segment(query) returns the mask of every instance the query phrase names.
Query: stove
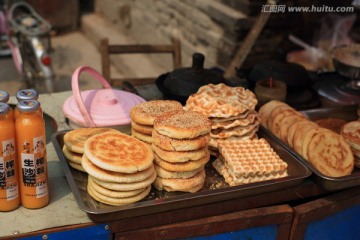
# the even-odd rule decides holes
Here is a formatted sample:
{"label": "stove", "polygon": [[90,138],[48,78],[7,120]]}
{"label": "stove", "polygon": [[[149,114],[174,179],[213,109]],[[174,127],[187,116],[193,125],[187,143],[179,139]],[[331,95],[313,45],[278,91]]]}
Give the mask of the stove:
{"label": "stove", "polygon": [[317,88],[319,95],[336,103],[344,105],[351,105],[360,104],[360,82],[357,80],[353,80],[347,77],[341,75],[336,72],[331,72],[327,73],[323,73],[319,75],[319,82]]}

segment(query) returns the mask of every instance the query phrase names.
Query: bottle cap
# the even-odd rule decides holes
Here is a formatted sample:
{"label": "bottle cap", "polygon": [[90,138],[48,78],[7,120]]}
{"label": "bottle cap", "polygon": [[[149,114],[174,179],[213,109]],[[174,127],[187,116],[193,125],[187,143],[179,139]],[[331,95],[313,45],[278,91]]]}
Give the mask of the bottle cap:
{"label": "bottle cap", "polygon": [[10,108],[9,104],[1,102],[0,103],[0,114],[5,114],[9,112]]}
{"label": "bottle cap", "polygon": [[25,100],[37,100],[39,96],[39,93],[34,89],[23,89],[25,90],[20,90],[16,93],[16,97],[18,101]]}
{"label": "bottle cap", "polygon": [[7,103],[9,99],[9,93],[5,91],[1,90],[0,91],[0,102]]}
{"label": "bottle cap", "polygon": [[40,103],[36,100],[23,100],[19,102],[18,101],[17,107],[20,112],[30,112],[38,110],[40,106]]}

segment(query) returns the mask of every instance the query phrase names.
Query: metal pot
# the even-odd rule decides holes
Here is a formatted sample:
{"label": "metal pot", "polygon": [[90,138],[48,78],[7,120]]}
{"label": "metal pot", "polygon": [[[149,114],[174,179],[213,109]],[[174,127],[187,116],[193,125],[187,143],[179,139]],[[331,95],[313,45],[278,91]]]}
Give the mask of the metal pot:
{"label": "metal pot", "polygon": [[360,45],[356,44],[352,44],[352,45],[337,47],[332,50],[332,58],[334,66],[337,72],[341,75],[347,77],[351,80],[348,85],[352,88],[359,90],[360,88]]}
{"label": "metal pot", "polygon": [[204,62],[205,58],[203,54],[199,53],[194,53],[192,59],[192,66],[187,68],[180,68],[168,73],[159,76],[156,81],[156,85],[160,91],[164,94],[164,98],[176,100],[184,104],[189,96],[197,92],[200,87],[209,84],[215,84],[224,83],[225,81],[221,73],[213,70],[204,68]]}

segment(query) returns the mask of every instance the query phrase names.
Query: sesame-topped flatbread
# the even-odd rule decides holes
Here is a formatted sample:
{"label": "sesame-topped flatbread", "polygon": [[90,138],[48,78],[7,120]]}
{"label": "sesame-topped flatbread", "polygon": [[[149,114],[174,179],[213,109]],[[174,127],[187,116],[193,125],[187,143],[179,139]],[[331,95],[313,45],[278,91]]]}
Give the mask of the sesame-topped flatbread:
{"label": "sesame-topped flatbread", "polygon": [[166,136],[177,139],[194,138],[203,135],[208,134],[211,130],[211,121],[204,115],[200,113],[191,111],[180,111],[173,114],[168,114],[158,118],[154,122],[154,129],[159,133]]}
{"label": "sesame-topped flatbread", "polygon": [[130,110],[130,114],[132,121],[138,123],[136,124],[149,125],[153,125],[154,120],[158,117],[163,115],[164,114],[178,111],[183,110],[183,108],[180,102],[172,100],[151,100],[153,101],[144,102],[139,104],[135,106]]}
{"label": "sesame-topped flatbread", "polygon": [[100,168],[114,172],[129,173],[133,173],[147,169],[152,166],[154,157],[150,146],[147,144],[131,136],[118,132],[105,132],[91,137],[85,142],[84,149],[85,155],[92,163]]}
{"label": "sesame-topped flatbread", "polygon": [[97,134],[111,131],[112,132],[120,132],[116,130],[111,128],[77,128],[79,129],[74,129],[68,132],[64,135],[64,143],[68,150],[76,153],[83,154],[84,152],[84,144],[87,139],[92,136]]}

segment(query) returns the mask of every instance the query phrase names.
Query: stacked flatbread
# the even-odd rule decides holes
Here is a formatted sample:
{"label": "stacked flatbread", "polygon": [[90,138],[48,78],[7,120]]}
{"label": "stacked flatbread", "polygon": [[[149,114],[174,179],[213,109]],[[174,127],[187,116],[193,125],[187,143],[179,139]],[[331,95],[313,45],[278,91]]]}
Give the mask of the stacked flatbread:
{"label": "stacked flatbread", "polygon": [[259,110],[261,125],[269,130],[275,135],[290,146],[305,159],[312,163],[313,166],[323,174],[332,177],[336,177],[345,176],[351,174],[354,166],[354,158],[352,153],[350,147],[342,136],[327,128],[322,127],[307,118],[302,114],[285,103],[274,100],[263,105]]}
{"label": "stacked flatbread", "polygon": [[218,149],[217,142],[220,140],[231,140],[236,141],[240,139],[248,139],[257,138],[256,132],[257,133],[260,123],[258,115],[255,109],[257,102],[255,94],[249,90],[242,87],[230,87],[224,84],[209,84],[200,88],[196,93],[191,95],[187,100],[185,108],[189,110],[201,113],[208,117],[212,121],[211,140],[209,144],[211,151],[213,155],[218,155]]}
{"label": "stacked flatbread", "polygon": [[161,115],[178,111],[183,110],[181,103],[176,101],[170,100],[151,100],[153,101],[144,102],[139,104],[132,108],[130,112],[131,122],[132,127],[131,132],[132,136],[136,138],[149,144],[153,143],[152,134],[153,124],[155,119]]}
{"label": "stacked flatbread", "polygon": [[70,131],[65,134],[63,139],[64,141],[63,149],[62,150],[64,155],[68,162],[69,166],[80,171],[86,172],[85,171],[81,164],[82,160],[82,156],[84,152],[84,145],[86,140],[90,137],[97,134],[110,131],[117,132],[117,130],[109,128],[79,128]]}
{"label": "stacked flatbread", "polygon": [[156,173],[153,164],[153,154],[149,145],[135,138],[119,132],[105,132],[91,137],[85,142],[84,149],[84,153],[82,159],[82,165],[88,174],[88,181],[87,190],[90,196],[96,200],[103,203],[116,206],[133,203],[139,201],[144,198],[149,194],[152,184],[156,177]]}
{"label": "stacked flatbread", "polygon": [[192,192],[197,192],[203,187],[205,180],[205,172],[204,167],[211,157],[208,150],[208,145],[210,138],[211,123],[206,116],[196,112],[186,111],[182,111],[172,114],[167,114],[154,120],[154,129],[152,134],[153,142],[152,147],[155,159],[154,163],[157,174],[157,178],[153,184],[158,190]]}
{"label": "stacked flatbread", "polygon": [[360,120],[356,120],[358,121],[351,121],[347,123],[341,128],[340,133],[345,139],[346,141],[350,146],[355,158],[355,166],[359,168],[360,168]]}
{"label": "stacked flatbread", "polygon": [[285,177],[288,175],[287,170],[288,164],[282,160],[265,139],[261,138],[261,139],[236,140],[236,141],[223,140],[218,142],[219,149],[222,157],[217,158],[213,163],[213,167],[217,170],[219,174],[223,176],[226,182],[231,186],[257,182]]}

